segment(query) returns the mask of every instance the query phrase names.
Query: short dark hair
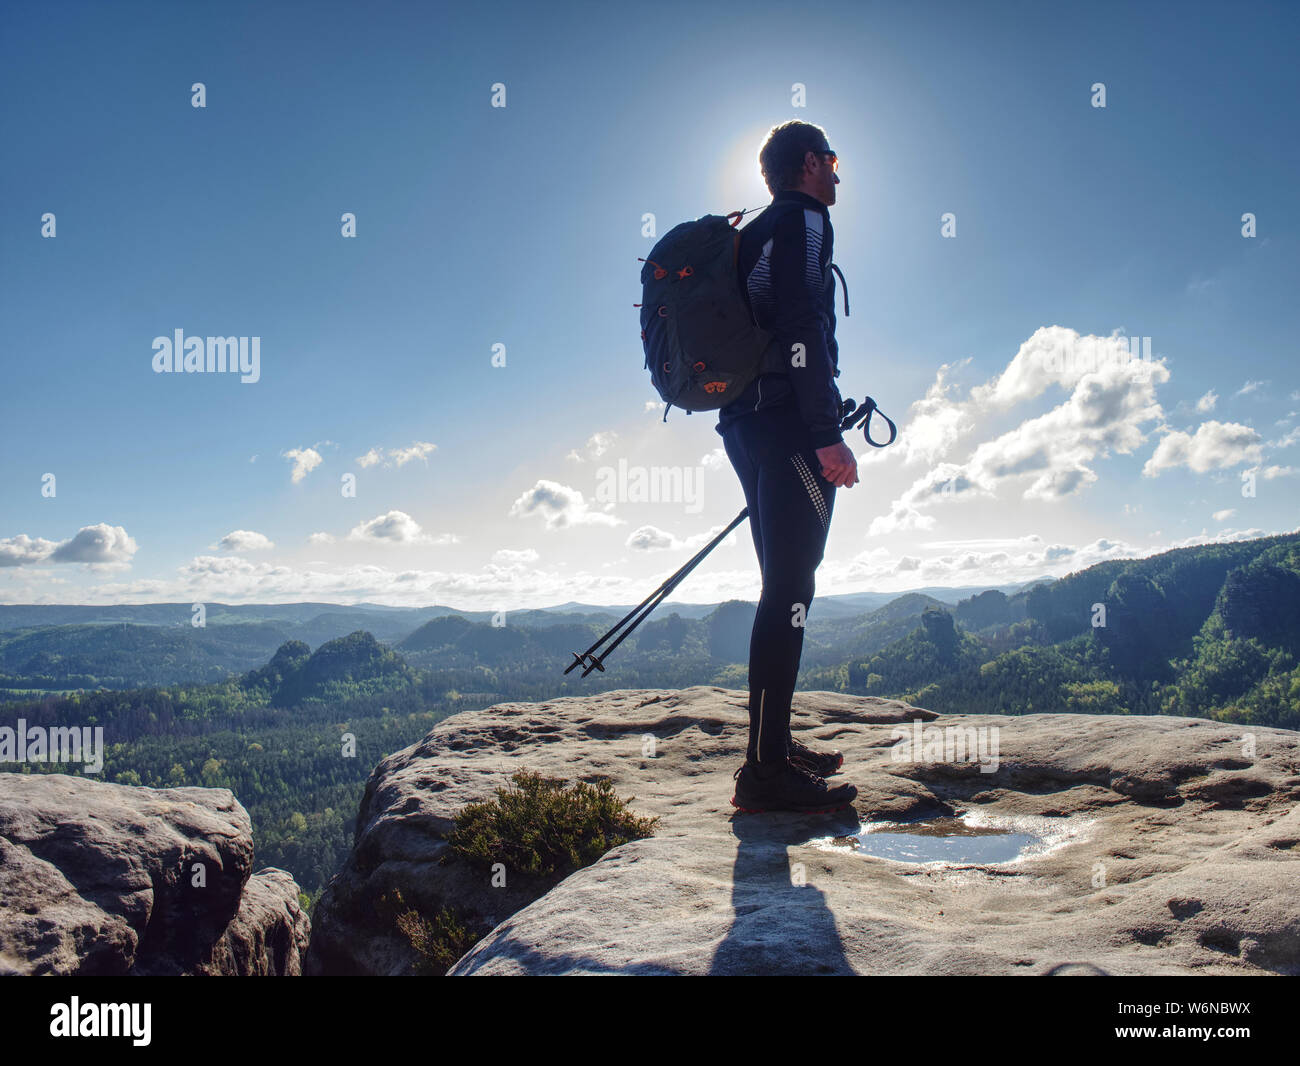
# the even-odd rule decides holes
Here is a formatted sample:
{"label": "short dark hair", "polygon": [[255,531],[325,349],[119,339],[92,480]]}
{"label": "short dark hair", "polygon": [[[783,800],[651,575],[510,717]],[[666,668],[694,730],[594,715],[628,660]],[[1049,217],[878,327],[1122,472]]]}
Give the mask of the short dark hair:
{"label": "short dark hair", "polygon": [[760,167],[769,191],[775,196],[777,192],[798,187],[801,182],[806,152],[827,150],[829,143],[823,128],[793,119],[771,129],[759,154]]}

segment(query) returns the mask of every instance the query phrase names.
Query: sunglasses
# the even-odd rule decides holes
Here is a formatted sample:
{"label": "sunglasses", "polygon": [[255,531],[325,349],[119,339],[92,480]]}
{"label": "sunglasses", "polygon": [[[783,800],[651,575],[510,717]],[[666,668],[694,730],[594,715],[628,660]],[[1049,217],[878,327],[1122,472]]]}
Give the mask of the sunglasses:
{"label": "sunglasses", "polygon": [[829,157],[829,161],[832,171],[837,173],[838,169],[838,162],[837,155],[833,150],[828,149],[824,150],[809,150],[816,154],[825,157]]}

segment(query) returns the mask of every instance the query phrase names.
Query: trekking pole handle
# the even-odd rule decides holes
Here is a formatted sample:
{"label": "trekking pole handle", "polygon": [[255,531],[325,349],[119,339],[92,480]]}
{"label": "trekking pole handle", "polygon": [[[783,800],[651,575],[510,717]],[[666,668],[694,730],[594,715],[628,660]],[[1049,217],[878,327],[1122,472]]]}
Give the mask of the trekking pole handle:
{"label": "trekking pole handle", "polygon": [[[897,436],[897,428],[894,422],[880,410],[872,397],[866,396],[861,409],[852,398],[843,401],[840,427],[842,431],[847,431],[861,424],[866,441],[875,448],[883,448],[892,444]],[[869,433],[872,414],[879,414],[889,426],[889,439],[883,443],[876,442]]]}

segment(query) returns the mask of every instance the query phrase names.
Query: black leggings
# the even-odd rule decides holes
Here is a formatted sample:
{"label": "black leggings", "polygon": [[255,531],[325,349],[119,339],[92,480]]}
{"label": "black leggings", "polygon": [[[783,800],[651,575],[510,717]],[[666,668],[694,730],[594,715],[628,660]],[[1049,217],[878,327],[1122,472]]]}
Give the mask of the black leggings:
{"label": "black leggings", "polygon": [[803,646],[803,622],[815,593],[815,571],[822,560],[834,505],[835,487],[822,476],[816,450],[808,440],[806,427],[795,409],[784,408],[750,413],[732,422],[723,434],[724,448],[740,480],[749,510],[749,522],[760,567],[762,589],[750,643],[749,686],[750,731],[747,758],[762,763],[778,763],[787,757],[791,704]]}

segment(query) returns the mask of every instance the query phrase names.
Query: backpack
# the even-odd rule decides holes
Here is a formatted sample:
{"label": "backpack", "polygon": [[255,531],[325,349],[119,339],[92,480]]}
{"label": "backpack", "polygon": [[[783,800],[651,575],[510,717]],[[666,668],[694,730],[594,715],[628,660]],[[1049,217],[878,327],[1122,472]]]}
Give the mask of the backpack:
{"label": "backpack", "polygon": [[665,401],[664,422],[670,407],[676,406],[688,412],[716,410],[733,401],[761,373],[784,370],[782,355],[772,335],[757,326],[742,296],[737,268],[740,233],[735,227],[746,212],[737,210],[725,216],[709,215],[675,226],[653,248],[641,271],[643,298],[639,305],[645,365],[661,398]]}

